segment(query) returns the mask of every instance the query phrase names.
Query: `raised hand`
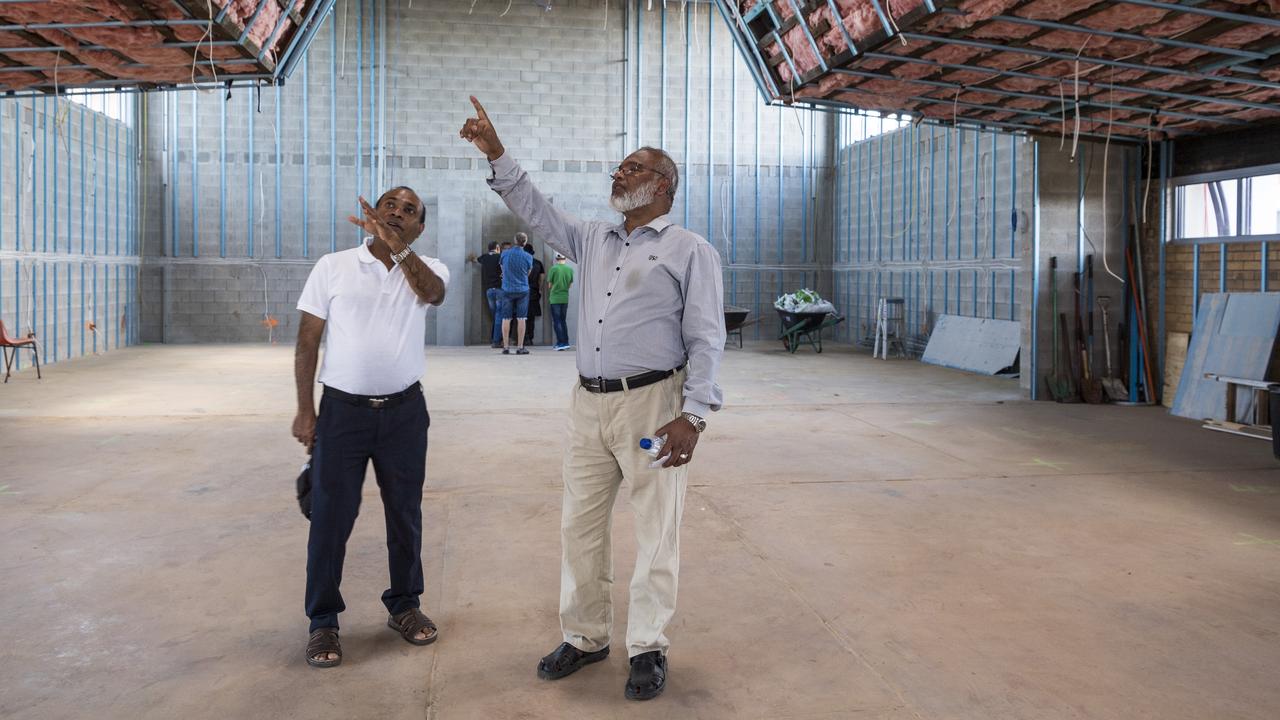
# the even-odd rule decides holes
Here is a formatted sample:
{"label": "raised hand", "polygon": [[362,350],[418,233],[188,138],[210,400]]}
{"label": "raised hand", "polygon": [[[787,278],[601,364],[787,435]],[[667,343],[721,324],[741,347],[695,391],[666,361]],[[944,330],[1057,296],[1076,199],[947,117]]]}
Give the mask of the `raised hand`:
{"label": "raised hand", "polygon": [[396,230],[385,223],[363,197],[359,197],[358,200],[362,208],[364,219],[353,216],[348,216],[348,221],[364,230],[387,246],[393,253],[398,252],[405,246]]}
{"label": "raised hand", "polygon": [[484,108],[475,97],[471,95],[470,99],[478,116],[466,119],[459,134],[461,138],[473,143],[491,162],[502,156],[505,150]]}

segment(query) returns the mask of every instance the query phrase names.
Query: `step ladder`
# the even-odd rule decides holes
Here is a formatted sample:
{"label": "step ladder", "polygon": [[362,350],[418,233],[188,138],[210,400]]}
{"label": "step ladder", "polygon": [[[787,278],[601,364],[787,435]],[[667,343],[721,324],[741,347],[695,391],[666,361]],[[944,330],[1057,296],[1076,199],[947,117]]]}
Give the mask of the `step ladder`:
{"label": "step ladder", "polygon": [[875,340],[873,351],[873,357],[879,357],[887,360],[891,347],[895,347],[898,357],[907,357],[905,346],[902,335],[905,321],[905,302],[903,298],[880,298],[877,306]]}

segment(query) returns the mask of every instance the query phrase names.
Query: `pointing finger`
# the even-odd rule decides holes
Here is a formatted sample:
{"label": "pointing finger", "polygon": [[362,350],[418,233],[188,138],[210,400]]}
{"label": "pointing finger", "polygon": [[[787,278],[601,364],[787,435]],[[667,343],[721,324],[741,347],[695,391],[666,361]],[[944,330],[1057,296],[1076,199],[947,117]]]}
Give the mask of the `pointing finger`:
{"label": "pointing finger", "polygon": [[488,121],[488,117],[484,108],[475,96],[470,96],[470,99],[478,114],[479,118]]}

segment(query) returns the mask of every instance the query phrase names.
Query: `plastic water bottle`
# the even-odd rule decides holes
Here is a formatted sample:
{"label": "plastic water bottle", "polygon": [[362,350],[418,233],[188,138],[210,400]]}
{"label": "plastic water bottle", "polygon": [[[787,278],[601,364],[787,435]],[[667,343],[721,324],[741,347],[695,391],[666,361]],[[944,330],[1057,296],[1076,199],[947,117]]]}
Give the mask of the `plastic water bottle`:
{"label": "plastic water bottle", "polygon": [[639,439],[639,447],[647,454],[654,458],[658,458],[665,441],[664,437],[652,436],[649,436]]}
{"label": "plastic water bottle", "polygon": [[651,457],[656,458],[653,462],[649,464],[649,468],[656,468],[662,466],[670,456],[669,452],[664,456],[662,453],[665,443],[665,436],[647,436],[639,439],[639,446],[641,450]]}

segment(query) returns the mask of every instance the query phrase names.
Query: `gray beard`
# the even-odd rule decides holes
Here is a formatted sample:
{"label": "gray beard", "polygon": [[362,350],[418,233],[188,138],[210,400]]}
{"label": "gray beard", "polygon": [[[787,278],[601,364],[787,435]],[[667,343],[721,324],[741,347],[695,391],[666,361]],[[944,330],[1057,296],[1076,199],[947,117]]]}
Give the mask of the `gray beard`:
{"label": "gray beard", "polygon": [[658,181],[654,180],[630,192],[617,196],[611,196],[609,203],[614,210],[621,213],[626,213],[651,203],[657,198]]}

